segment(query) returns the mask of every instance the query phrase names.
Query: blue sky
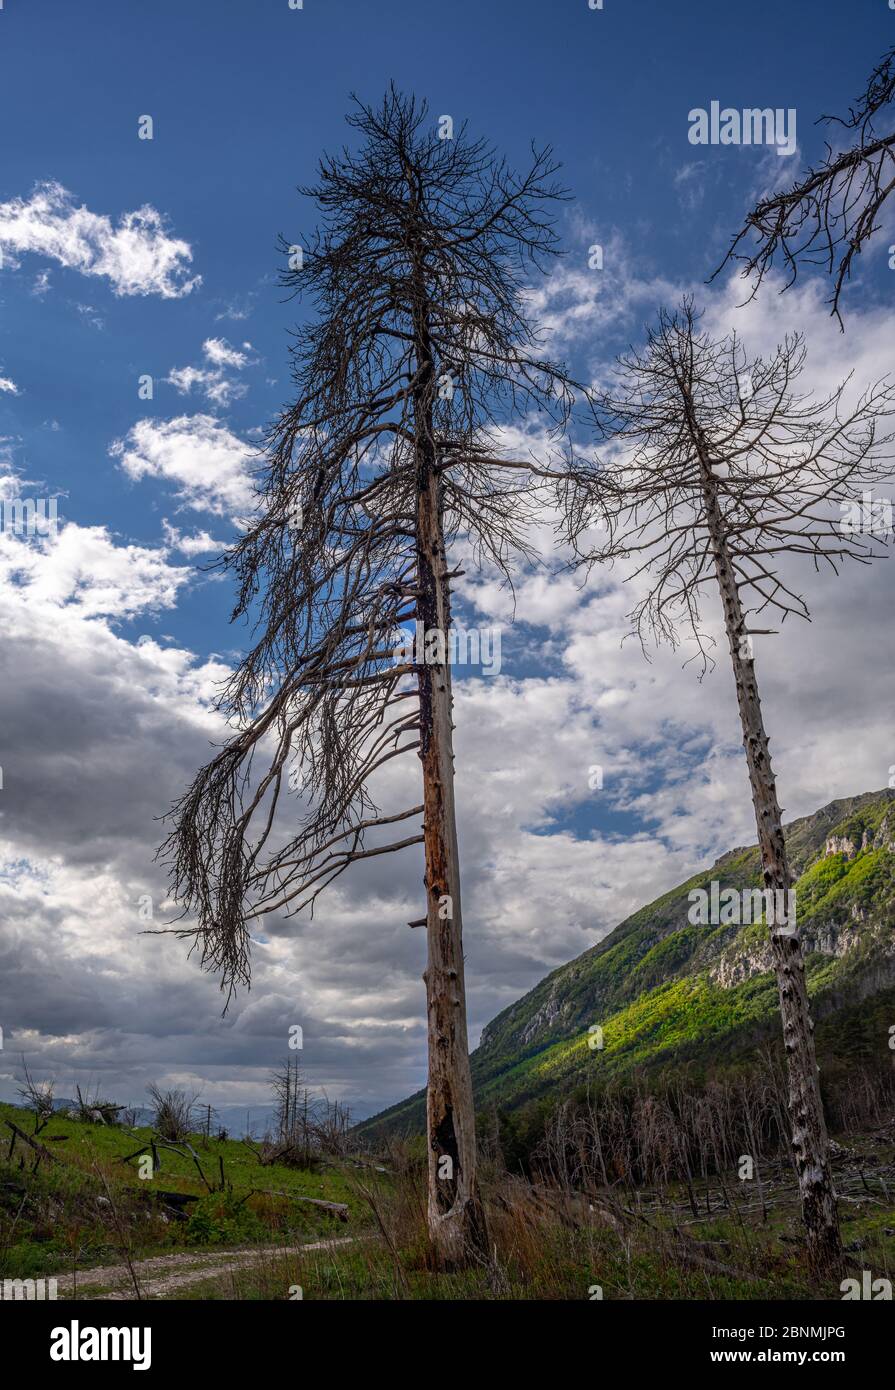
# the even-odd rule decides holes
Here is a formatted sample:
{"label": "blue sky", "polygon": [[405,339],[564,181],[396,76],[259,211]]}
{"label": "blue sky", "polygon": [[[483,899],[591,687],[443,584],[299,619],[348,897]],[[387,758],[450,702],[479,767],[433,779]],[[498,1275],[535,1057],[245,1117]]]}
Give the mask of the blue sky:
{"label": "blue sky", "polygon": [[[738,326],[759,351],[795,327],[810,332],[818,376],[887,371],[892,360],[885,230],[849,290],[846,336],[828,318],[825,281],[815,274],[781,300],[772,282],[742,311],[742,287],[728,276],[704,286],[750,201],[822,154],[821,112],[845,111],[895,34],[886,0],[833,5],[606,0],[601,12],[581,0],[309,1],[297,12],[283,0],[6,2],[0,12],[0,252],[0,473],[24,494],[58,496],[65,522],[56,545],[6,538],[3,728],[15,736],[0,759],[8,995],[0,1004],[6,1040],[0,1095],[14,1093],[13,1050],[70,1083],[99,1075],[136,1099],[146,1078],[193,1084],[220,1106],[262,1103],[265,1075],[290,1022],[303,1023],[310,1079],[368,1113],[422,1082],[425,1070],[418,946],[404,924],[418,914],[419,864],[370,873],[335,897],[312,928],[273,928],[251,997],[221,1023],[216,985],[184,962],[180,944],[138,939],[137,899],[165,897],[152,857],[161,816],[218,736],[208,699],[246,634],[229,626],[230,588],[196,569],[232,534],[256,433],[288,397],[287,335],[302,310],[278,289],[277,234],[299,242],[314,222],[295,185],[313,180],[318,154],[343,144],[350,92],[376,102],[391,78],[522,164],[532,141],[553,144],[572,198],[558,213],[565,260],[533,296],[555,352],[582,374],[601,372],[665,300],[695,289],[713,327]],[[461,827],[468,883],[471,1031],[637,906],[752,832],[726,672],[700,687],[667,652],[651,666],[619,640],[627,599],[615,577],[597,576],[589,592],[535,573],[521,575],[526,623],[504,631],[502,680],[468,679],[458,699]],[[873,572],[819,591],[816,627],[766,654],[765,694],[781,747],[784,801],[791,815],[809,812],[833,796],[883,785],[891,762],[885,713],[844,684],[863,656],[861,620],[888,611],[887,578]],[[691,146],[686,113],[715,99],[727,106],[796,108],[799,152]],[[505,602],[488,574],[470,577],[461,595],[471,621],[506,623]],[[583,795],[586,767],[604,760],[606,794]],[[887,635],[875,641],[874,683],[894,662]],[[604,246],[604,272],[587,269],[591,244]],[[137,398],[141,375],[154,378],[153,400]],[[137,139],[141,116],[153,117],[153,140]],[[797,685],[794,661],[813,673],[810,689]]]}
{"label": "blue sky", "polygon": [[[747,16],[721,16],[713,3],[669,4],[612,0],[595,12],[584,1],[423,4],[310,1],[298,12],[281,0],[183,4],[162,0],[149,10],[96,1],[75,7],[63,0],[32,6],[9,0],[2,13],[0,119],[17,137],[5,145],[0,198],[24,197],[37,181],[57,181],[92,211],[113,218],[148,203],[167,219],[171,235],[188,242],[201,286],[184,297],[116,296],[107,281],[50,266],[52,290],[36,298],[33,281],[48,263],[27,256],[20,275],[4,277],[0,361],[14,369],[21,398],[0,400],[0,429],[21,437],[21,460],[54,491],[66,491],[65,515],[83,523],[102,520],[125,536],[149,543],[159,539],[165,489],[133,486],[108,457],[108,445],[133,425],[137,377],[199,361],[208,335],[254,344],[250,394],[222,414],[239,434],[267,420],[287,393],[286,333],[302,310],[284,302],[277,286],[277,233],[299,240],[314,214],[294,188],[311,179],[320,150],[342,144],[350,92],[375,101],[390,78],[489,138],[516,163],[523,162],[531,140],[554,145],[574,201],[561,212],[564,251],[579,263],[591,239],[620,228],[640,273],[701,279],[714,267],[742,208],[758,152],[734,150],[705,164],[710,199],[686,206],[690,185],[674,182],[699,153],[687,144],[686,112],[717,97],[731,106],[795,106],[808,155],[821,147],[811,122],[823,109],[843,110],[859,88],[870,54],[884,47],[894,21],[881,0],[852,3],[829,66],[829,31],[816,4],[753,3]],[[175,631],[199,651],[227,644],[220,596],[201,588],[182,599]],[[173,387],[160,384],[150,415],[163,416],[179,403]],[[138,140],[136,122],[145,113],[154,119],[154,139]],[[601,353],[626,345],[625,332],[599,343]]]}

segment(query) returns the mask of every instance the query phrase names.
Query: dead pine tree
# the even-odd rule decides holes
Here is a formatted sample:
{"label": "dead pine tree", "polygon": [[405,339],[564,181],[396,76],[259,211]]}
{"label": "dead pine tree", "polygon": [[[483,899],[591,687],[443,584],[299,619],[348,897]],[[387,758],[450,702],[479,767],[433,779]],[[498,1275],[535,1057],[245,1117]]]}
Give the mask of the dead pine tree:
{"label": "dead pine tree", "polygon": [[296,1156],[302,1167],[310,1167],[312,1118],[310,1096],[302,1074],[298,1058],[290,1057],[270,1076],[274,1099],[274,1118],[277,1140],[280,1146]]}
{"label": "dead pine tree", "polygon": [[747,217],[713,279],[731,259],[741,262],[743,277],[755,276],[750,299],[777,260],[788,274],[786,289],[795,281],[800,265],[821,265],[833,279],[832,310],[843,327],[840,304],[843,289],[851,274],[854,261],[879,227],[883,206],[895,188],[895,48],[886,54],[869,77],[864,91],[846,117],[823,116],[819,119],[847,133],[846,148],[835,152],[828,142],[823,162],[808,171],[789,188],[760,200]]}
{"label": "dead pine tree", "polygon": [[[427,936],[429,1228],[441,1261],[457,1264],[487,1249],[476,1179],[475,1123],[468,1052],[453,754],[450,547],[458,537],[511,585],[510,564],[533,557],[526,536],[556,441],[557,459],[574,398],[574,383],[541,356],[538,335],[526,315],[525,285],[554,248],[555,165],[549,151],[532,150],[530,166],[518,176],[485,143],[428,118],[425,106],[391,88],[377,108],[358,104],[348,119],[360,147],[320,161],[318,183],[302,190],[320,209],[319,229],[305,244],[282,242],[289,260],[283,283],[312,302],[317,314],[297,332],[291,355],[295,397],[269,431],[257,514],[224,563],[240,580],[235,615],[257,618],[257,639],[222,695],[221,706],[237,730],[180,801],[166,847],[174,894],[195,920],[203,962],[229,987],[249,979],[249,930],[266,913],[298,913],[351,864],[414,844],[424,846],[425,880]],[[416,754],[421,765],[422,801],[385,814],[370,783],[386,765]],[[507,452],[501,428],[509,419],[536,421],[547,448]],[[407,624],[424,639],[408,645]],[[408,834],[382,840],[408,821]]]}
{"label": "dead pine tree", "polygon": [[[789,904],[793,883],[758,688],[752,642],[764,614],[782,622],[792,615],[810,616],[806,600],[792,588],[794,559],[800,555],[835,573],[847,558],[866,563],[882,550],[888,526],[868,527],[865,488],[890,474],[884,457],[892,437],[886,422],[895,408],[892,386],[877,382],[850,404],[845,382],[826,400],[796,391],[806,352],[800,336],[789,337],[767,361],[747,362],[736,335],[714,341],[701,331],[690,299],[676,313],[662,312],[643,349],[618,359],[615,382],[599,403],[599,420],[610,441],[605,459],[577,468],[563,495],[568,535],[584,568],[616,560],[629,561],[629,580],[643,589],[630,621],[642,645],[663,640],[678,646],[682,624],[704,674],[714,662],[700,616],[706,590],[719,593],[735,682],[766,891],[766,902]],[[788,1076],[792,1144],[811,1264],[819,1272],[838,1264],[841,1248],[801,945],[794,915],[769,909],[766,915],[778,985]]]}

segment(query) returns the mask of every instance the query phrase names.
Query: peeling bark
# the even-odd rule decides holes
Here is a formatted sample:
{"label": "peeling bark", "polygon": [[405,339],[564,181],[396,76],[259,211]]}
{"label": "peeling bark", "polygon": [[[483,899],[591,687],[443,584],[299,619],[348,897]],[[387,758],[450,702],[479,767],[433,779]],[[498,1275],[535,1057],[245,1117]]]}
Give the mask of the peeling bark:
{"label": "peeling bark", "polygon": [[[814,1036],[797,919],[768,925],[778,988],[787,1070],[793,1158],[798,1181],[810,1263],[818,1273],[827,1272],[841,1262],[842,1250],[835,1194],[828,1159],[828,1140],[820,1090]],[[793,886],[777,794],[746,621],[727,542],[707,443],[696,421],[691,398],[685,394],[689,426],[699,454],[703,501],[731,656],[759,842],[765,888],[789,893]]]}
{"label": "peeling bark", "polygon": [[[420,751],[423,780],[425,874],[428,959],[425,974],[428,1026],[427,1132],[428,1150],[428,1225],[433,1244],[444,1266],[459,1266],[475,1254],[488,1253],[484,1214],[477,1188],[475,1117],[468,1046],[458,846],[454,796],[454,770],[451,673],[449,661],[431,663],[417,653],[420,713]],[[432,418],[435,373],[422,268],[417,262],[414,316],[418,378],[414,393],[417,470],[417,611],[425,633],[437,629],[447,639],[451,621],[441,497]]]}

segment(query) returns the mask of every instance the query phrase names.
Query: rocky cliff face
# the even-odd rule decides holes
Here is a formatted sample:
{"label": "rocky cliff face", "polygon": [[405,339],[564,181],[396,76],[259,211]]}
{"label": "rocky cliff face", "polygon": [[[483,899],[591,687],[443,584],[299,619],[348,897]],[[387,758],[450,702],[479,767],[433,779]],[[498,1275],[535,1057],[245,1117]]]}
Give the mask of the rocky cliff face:
{"label": "rocky cliff face", "polygon": [[[715,883],[738,890],[762,887],[759,853],[755,846],[729,851],[711,867],[633,915],[590,950],[546,978],[488,1024],[471,1062],[478,1103],[512,1109],[531,1099],[563,1095],[595,1074],[620,1077],[635,1069],[681,1065],[705,1069],[753,1052],[758,1038],[775,1037],[776,988],[765,924],[697,927],[688,921],[689,892]],[[835,1020],[837,1012],[895,986],[895,789],[835,801],[787,827],[787,841],[796,882],[797,916],[804,943],[809,987],[816,1019]],[[380,1130],[422,1128],[424,1109],[422,1092],[361,1126]],[[605,1046],[591,1052],[588,1029],[596,1023],[603,1029]]]}
{"label": "rocky cliff face", "polygon": [[[873,903],[840,891],[829,901],[817,901],[809,895],[807,910],[800,904],[798,917],[805,956],[815,954],[832,959],[840,959],[860,947],[875,946],[883,959],[895,954],[895,939],[886,910],[888,896],[880,892]],[[845,865],[857,865],[862,857],[874,854],[895,855],[895,841],[890,816],[886,811],[878,825],[866,824],[856,832],[827,834],[819,860],[838,860],[838,885],[848,880]],[[773,968],[769,942],[752,938],[739,938],[723,950],[717,961],[708,968],[709,977],[722,988],[729,988]]]}
{"label": "rocky cliff face", "polygon": [[[854,903],[850,909],[850,920],[845,924],[829,921],[812,925],[802,930],[803,951],[806,955],[813,954],[832,959],[841,959],[861,945],[868,945],[867,937],[861,929],[871,923],[871,915],[867,909]],[[751,978],[771,971],[773,967],[770,946],[763,941],[748,944],[736,943],[721,955],[716,963],[708,968],[708,977],[722,988],[729,989]],[[891,954],[895,965],[895,945],[889,931],[887,939],[879,938],[878,943],[881,954]]]}
{"label": "rocky cliff face", "polygon": [[874,849],[895,850],[895,832],[890,825],[889,815],[887,813],[875,830],[865,827],[861,833],[859,842],[845,834],[829,836],[825,843],[824,852],[826,856],[839,853],[849,860],[854,860],[859,853]]}
{"label": "rocky cliff face", "polygon": [[[570,1012],[568,1004],[563,998],[560,981],[554,983],[546,1000],[520,1032],[520,1042],[524,1046],[544,1031],[552,1028],[564,1015]],[[484,1029],[482,1037],[483,1044],[488,1029]]]}

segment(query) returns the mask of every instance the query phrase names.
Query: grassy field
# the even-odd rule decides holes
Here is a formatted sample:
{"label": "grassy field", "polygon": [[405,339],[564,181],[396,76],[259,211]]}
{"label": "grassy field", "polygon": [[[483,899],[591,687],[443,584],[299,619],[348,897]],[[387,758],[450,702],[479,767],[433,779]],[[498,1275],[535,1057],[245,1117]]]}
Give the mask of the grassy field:
{"label": "grassy field", "polygon": [[[842,1298],[839,1277],[818,1285],[809,1275],[803,1258],[799,1216],[793,1192],[773,1202],[764,1223],[751,1203],[734,1194],[731,1207],[713,1211],[700,1220],[682,1219],[683,1194],[670,1191],[662,1205],[639,1210],[624,1205],[572,1202],[570,1209],[544,1209],[505,1181],[485,1190],[494,1260],[487,1266],[458,1273],[438,1272],[432,1265],[421,1223],[408,1209],[404,1187],[381,1204],[385,1238],[363,1240],[349,1246],[277,1256],[255,1266],[194,1284],[181,1296],[201,1299],[276,1300],[299,1295],[306,1300],[632,1300],[812,1300]],[[845,1204],[842,1235],[849,1250],[847,1274],[859,1277],[862,1269],[895,1280],[895,1206],[877,1206],[869,1197],[867,1203]],[[700,1199],[722,1200],[718,1187],[699,1191]]]}
{"label": "grassy field", "polygon": [[[691,1193],[675,1187],[571,1191],[525,1182],[486,1160],[482,1174],[492,1259],[458,1274],[437,1269],[426,1231],[426,1179],[421,1145],[394,1146],[387,1171],[365,1158],[298,1168],[260,1163],[239,1141],[190,1137],[208,1182],[224,1186],[209,1193],[191,1157],[161,1151],[162,1168],[152,1179],[140,1180],[136,1163],[120,1161],[137,1149],[147,1153],[151,1132],[83,1123],[56,1116],[36,1138],[57,1160],[39,1156],[21,1141],[0,1147],[0,1278],[60,1277],[60,1297],[92,1298],[113,1296],[213,1300],[338,1300],[839,1299],[841,1275],[820,1285],[811,1279],[804,1261],[798,1205],[791,1172],[784,1160],[763,1164],[762,1190],[725,1173],[694,1181]],[[890,1136],[854,1136],[836,1148],[836,1179],[850,1274],[895,1279],[895,1147]],[[294,1198],[309,1197],[347,1204],[347,1222]],[[30,1132],[30,1116],[14,1107],[0,1106],[0,1115]],[[196,1196],[178,1220],[165,1193]]]}
{"label": "grassy field", "polygon": [[[276,1164],[264,1167],[241,1141],[209,1139],[195,1133],[190,1137],[209,1186],[220,1189],[222,1165],[224,1189],[209,1192],[191,1157],[161,1149],[161,1168],[152,1178],[140,1179],[137,1160],[121,1161],[138,1150],[148,1154],[152,1130],[83,1123],[56,1115],[35,1139],[56,1158],[42,1158],[14,1137],[3,1121],[10,1120],[30,1135],[34,1118],[19,1108],[0,1104],[0,1277],[33,1277],[166,1252],[255,1244],[295,1243],[344,1234],[347,1225],[322,1209],[295,1201],[291,1197],[309,1197],[348,1205],[352,1230],[364,1213],[350,1179],[351,1170],[321,1164],[305,1170]],[[160,1193],[195,1195],[180,1220]]]}

